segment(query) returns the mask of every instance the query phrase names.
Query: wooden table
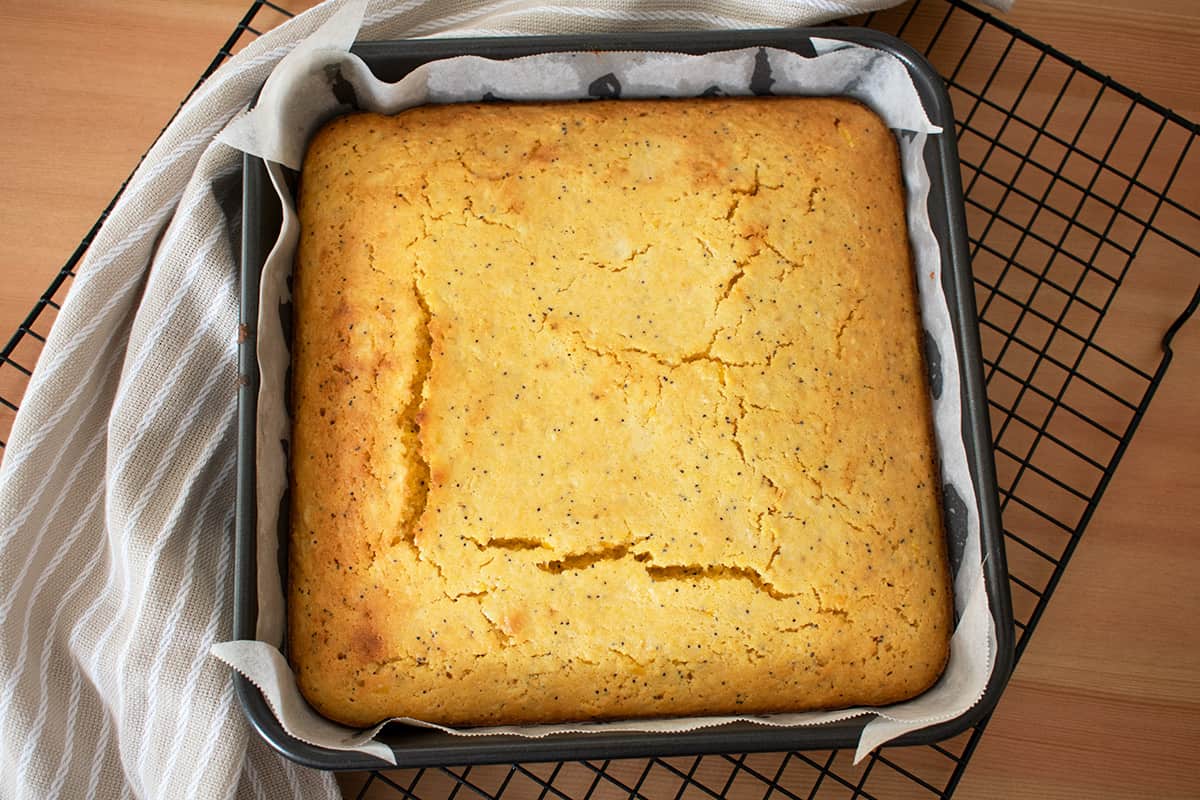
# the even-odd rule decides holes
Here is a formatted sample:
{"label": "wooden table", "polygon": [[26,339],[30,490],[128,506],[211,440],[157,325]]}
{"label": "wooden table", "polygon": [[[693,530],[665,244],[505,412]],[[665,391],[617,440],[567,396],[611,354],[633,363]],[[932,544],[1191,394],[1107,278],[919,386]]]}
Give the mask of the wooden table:
{"label": "wooden table", "polygon": [[[1200,405],[1200,321],[1193,321],[1176,340],[1176,359],[1087,532],[965,775],[958,797],[1200,797],[1200,657],[1195,618],[1200,606]],[[7,109],[0,123],[0,338],[13,331],[175,109],[248,6],[247,0],[178,2],[56,0],[36,3],[0,2],[0,107]],[[1020,0],[1008,21],[1190,118],[1200,120],[1200,84],[1194,76],[1200,60],[1200,11],[1191,0],[1100,0]],[[1190,273],[1166,278],[1161,292],[1140,296],[1145,319],[1162,320],[1200,280],[1192,263]],[[11,398],[20,388],[5,384],[0,392]],[[1200,203],[1193,174],[1189,197]]]}

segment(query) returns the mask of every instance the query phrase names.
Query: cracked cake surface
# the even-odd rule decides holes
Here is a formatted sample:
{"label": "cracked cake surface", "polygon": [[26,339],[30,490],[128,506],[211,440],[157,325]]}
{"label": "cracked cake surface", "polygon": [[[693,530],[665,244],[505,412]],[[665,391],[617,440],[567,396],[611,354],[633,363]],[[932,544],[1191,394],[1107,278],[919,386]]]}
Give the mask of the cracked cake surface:
{"label": "cracked cake surface", "polygon": [[918,694],[936,680],[947,658],[952,613],[929,405],[896,142],[877,115],[853,101],[829,98],[714,99],[424,106],[390,117],[359,113],[332,121],[314,137],[303,167],[299,204],[302,229],[295,269],[289,652],[303,694],[323,715],[357,726],[401,715],[454,726],[674,715],[750,713],[886,704]]}

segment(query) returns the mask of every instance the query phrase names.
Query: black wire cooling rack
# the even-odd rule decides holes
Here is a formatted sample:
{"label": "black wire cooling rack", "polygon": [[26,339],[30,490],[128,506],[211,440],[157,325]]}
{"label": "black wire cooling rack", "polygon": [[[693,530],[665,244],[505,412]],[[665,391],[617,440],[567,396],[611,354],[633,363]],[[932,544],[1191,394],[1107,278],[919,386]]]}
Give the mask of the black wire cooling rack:
{"label": "black wire cooling rack", "polygon": [[[1020,658],[1171,360],[1171,339],[1200,303],[1200,217],[1182,201],[1183,188],[1200,180],[1200,157],[1193,147],[1200,127],[961,0],[921,0],[853,22],[894,33],[921,50],[946,80],[956,111],[973,263]],[[432,768],[342,777],[344,790],[360,797],[449,798],[679,798],[722,797],[801,798],[952,795],[986,726],[987,720],[949,742],[927,747],[883,748],[856,766],[847,751],[712,755],[699,757]],[[0,449],[46,334],[74,275],[76,265],[107,214],[106,210],[0,353]],[[1164,334],[1113,337],[1109,332],[1123,322],[1125,296],[1142,291],[1156,264],[1171,263],[1172,285],[1194,293]],[[249,40],[292,14],[284,5],[255,0],[200,81]]]}

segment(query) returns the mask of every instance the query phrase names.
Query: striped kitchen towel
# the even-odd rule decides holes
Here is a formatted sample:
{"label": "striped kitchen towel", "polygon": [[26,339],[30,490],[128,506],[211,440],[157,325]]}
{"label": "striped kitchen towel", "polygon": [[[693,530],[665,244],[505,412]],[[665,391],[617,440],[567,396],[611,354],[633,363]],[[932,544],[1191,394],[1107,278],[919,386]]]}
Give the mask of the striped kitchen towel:
{"label": "striped kitchen towel", "polygon": [[[208,655],[212,643],[231,638],[234,439],[241,155],[214,138],[248,103],[276,63],[336,10],[339,3],[324,3],[254,41],[201,86],[147,155],[87,253],[34,371],[0,468],[0,797],[336,797],[337,785],[329,775],[299,767],[274,754],[250,731],[235,701],[229,669]],[[557,3],[412,0],[368,3],[361,37],[371,39],[434,35],[594,32],[638,29],[795,26],[892,5],[895,0],[779,0],[757,3],[734,0],[613,0]]]}

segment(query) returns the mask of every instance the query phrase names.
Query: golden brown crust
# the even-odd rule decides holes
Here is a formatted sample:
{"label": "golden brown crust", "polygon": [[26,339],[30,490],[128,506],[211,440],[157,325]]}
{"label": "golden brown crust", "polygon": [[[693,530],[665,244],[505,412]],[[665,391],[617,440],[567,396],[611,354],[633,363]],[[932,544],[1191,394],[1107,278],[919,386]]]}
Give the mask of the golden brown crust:
{"label": "golden brown crust", "polygon": [[762,98],[421,107],[392,118],[361,114],[332,121],[313,141],[303,170],[295,296],[293,480],[289,607],[290,655],[304,695],[325,715],[356,726],[399,715],[458,725],[711,713],[753,713],[894,702],[917,694],[936,680],[947,658],[952,609],[896,142],[874,113],[847,99]]}

